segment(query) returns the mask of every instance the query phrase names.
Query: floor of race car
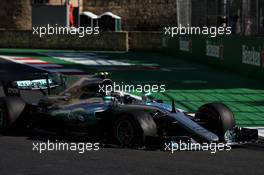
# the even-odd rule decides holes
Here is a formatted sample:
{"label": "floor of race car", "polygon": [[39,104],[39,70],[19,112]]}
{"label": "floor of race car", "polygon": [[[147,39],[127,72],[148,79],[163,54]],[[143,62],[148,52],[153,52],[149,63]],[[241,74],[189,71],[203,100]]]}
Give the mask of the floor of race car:
{"label": "floor of race car", "polygon": [[157,98],[160,98],[168,102],[171,98],[175,99],[177,107],[189,111],[194,112],[204,103],[219,101],[228,105],[234,113],[236,118],[237,124],[241,126],[254,127],[264,127],[264,82],[262,81],[228,72],[193,62],[154,53],[145,53],[131,52],[127,53],[119,52],[87,52],[65,51],[43,50],[13,49],[0,49],[0,55],[10,60],[28,65],[46,71],[57,71],[70,74],[81,71],[81,73],[103,71],[108,71],[112,75],[110,76],[115,82],[126,84],[136,84],[151,85],[155,84],[159,85],[166,84],[166,93],[155,93],[151,95]]}

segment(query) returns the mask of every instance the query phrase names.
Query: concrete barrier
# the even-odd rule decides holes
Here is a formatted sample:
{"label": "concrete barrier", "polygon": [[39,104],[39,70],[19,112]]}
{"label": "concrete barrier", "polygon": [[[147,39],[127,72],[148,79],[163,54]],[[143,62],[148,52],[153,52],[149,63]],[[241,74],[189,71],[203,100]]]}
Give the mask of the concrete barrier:
{"label": "concrete barrier", "polygon": [[97,35],[87,35],[81,39],[76,35],[47,35],[40,37],[36,35],[33,35],[32,31],[18,31],[14,30],[14,31],[10,30],[6,31],[0,31],[0,48],[18,48],[41,49],[58,49],[65,50],[69,49],[76,50],[91,50],[114,51],[128,51],[128,32],[104,32]]}
{"label": "concrete barrier", "polygon": [[0,47],[5,48],[12,48],[47,49],[59,49],[88,50],[97,50],[124,51],[129,51],[127,50],[136,51],[156,51],[161,50],[167,47],[165,39],[166,39],[161,32],[123,32],[104,32],[97,35],[87,35],[83,38],[73,35],[46,35],[41,37],[34,35],[32,31],[0,30]]}
{"label": "concrete barrier", "polygon": [[132,51],[159,51],[167,47],[167,43],[166,38],[168,37],[163,36],[163,33],[159,32],[142,32],[132,31],[128,33],[129,39],[129,50]]}

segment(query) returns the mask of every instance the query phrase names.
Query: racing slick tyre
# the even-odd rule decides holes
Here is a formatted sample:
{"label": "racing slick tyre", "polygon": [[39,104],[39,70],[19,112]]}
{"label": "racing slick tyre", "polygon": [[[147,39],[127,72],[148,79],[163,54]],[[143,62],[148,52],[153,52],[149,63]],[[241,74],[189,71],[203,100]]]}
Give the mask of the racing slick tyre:
{"label": "racing slick tyre", "polygon": [[0,133],[4,133],[8,131],[13,125],[23,111],[26,105],[24,101],[21,98],[17,97],[2,97],[4,98],[0,98]]}
{"label": "racing slick tyre", "polygon": [[224,141],[224,136],[227,130],[234,128],[235,126],[236,125],[234,116],[232,112],[225,104],[221,103],[209,103],[200,107],[198,111],[195,115],[195,118],[197,118],[201,120],[204,125],[204,127],[218,135],[220,141]]}
{"label": "racing slick tyre", "polygon": [[0,98],[5,96],[4,90],[1,82],[0,83]]}
{"label": "racing slick tyre", "polygon": [[126,147],[141,147],[145,145],[146,137],[151,136],[156,136],[157,131],[157,127],[151,115],[148,113],[141,111],[133,111],[133,112],[125,114],[123,114],[119,117],[115,123],[114,128],[114,134],[115,138],[120,145]]}

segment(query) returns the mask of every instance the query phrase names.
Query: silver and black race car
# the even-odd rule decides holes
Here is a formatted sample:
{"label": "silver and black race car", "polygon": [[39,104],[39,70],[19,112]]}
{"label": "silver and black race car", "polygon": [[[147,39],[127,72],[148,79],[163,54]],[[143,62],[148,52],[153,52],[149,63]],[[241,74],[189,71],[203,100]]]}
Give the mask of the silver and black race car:
{"label": "silver and black race car", "polygon": [[26,76],[12,80],[2,80],[0,86],[0,133],[6,133],[23,128],[32,129],[39,129],[57,133],[85,133],[100,138],[106,138],[113,139],[123,146],[141,146],[157,142],[164,143],[164,140],[178,141],[180,140],[211,143],[213,142],[236,143],[258,141],[258,131],[256,130],[237,127],[235,123],[235,119],[233,114],[227,106],[221,103],[211,103],[201,106],[196,113],[192,114],[176,108],[173,99],[171,104],[164,103],[162,100],[137,96],[123,92],[111,92],[105,93],[99,92],[99,86],[107,85],[111,85],[112,81],[106,78],[103,74],[82,76],[72,76],[68,77],[58,74],[35,74],[37,75]]}

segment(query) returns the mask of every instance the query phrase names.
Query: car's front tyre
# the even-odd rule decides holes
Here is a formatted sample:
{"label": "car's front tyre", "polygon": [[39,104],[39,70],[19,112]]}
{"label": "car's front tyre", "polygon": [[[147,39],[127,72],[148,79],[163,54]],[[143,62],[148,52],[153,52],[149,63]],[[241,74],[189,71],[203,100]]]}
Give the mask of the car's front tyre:
{"label": "car's front tyre", "polygon": [[227,131],[234,128],[236,124],[235,119],[233,113],[225,104],[221,103],[209,103],[200,107],[198,111],[195,115],[195,118],[199,119],[204,123],[204,127],[218,135],[220,139],[220,141],[224,141],[224,139],[226,131]]}

